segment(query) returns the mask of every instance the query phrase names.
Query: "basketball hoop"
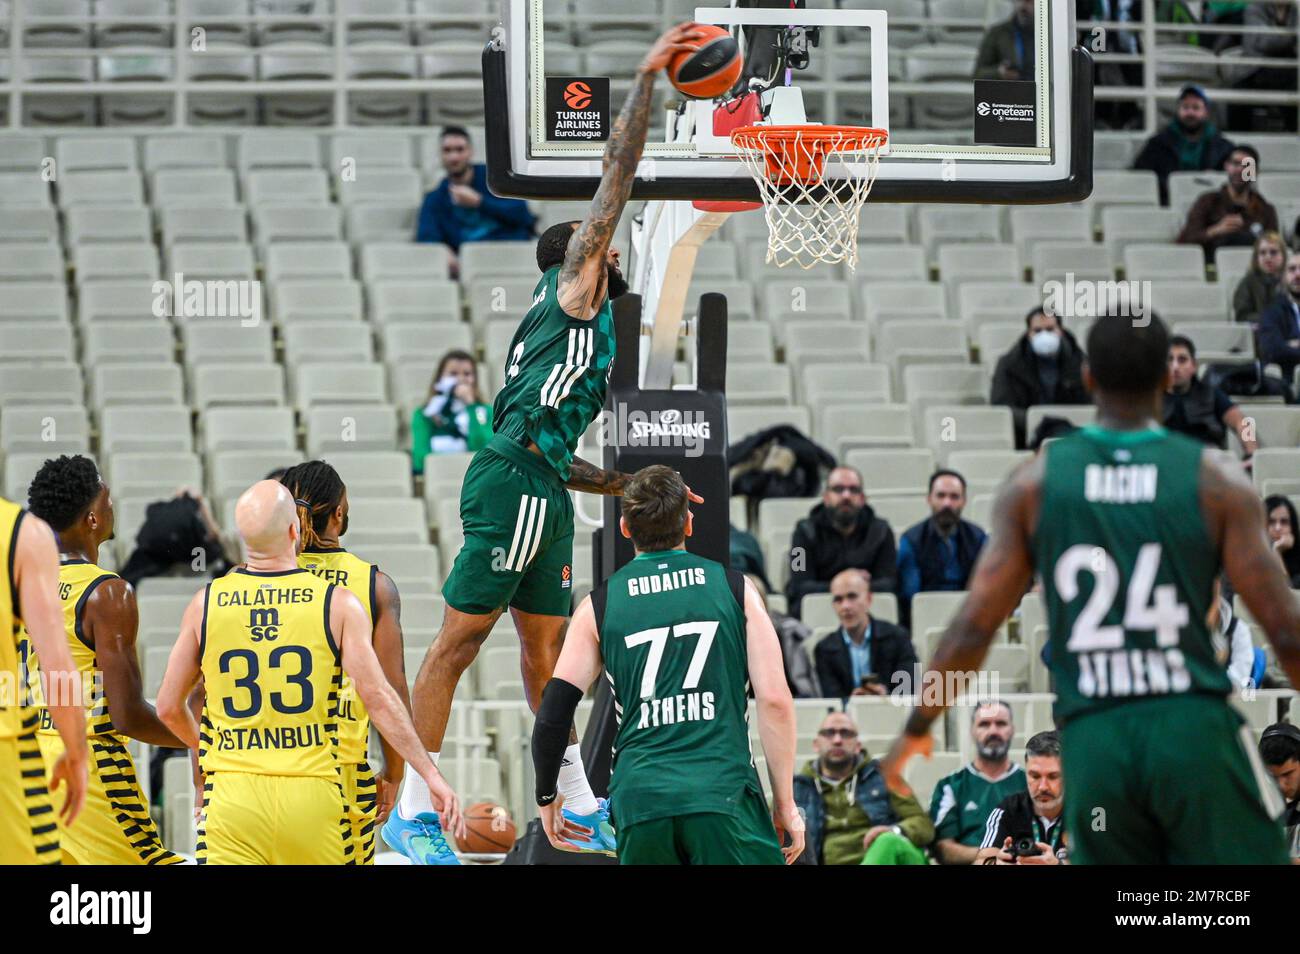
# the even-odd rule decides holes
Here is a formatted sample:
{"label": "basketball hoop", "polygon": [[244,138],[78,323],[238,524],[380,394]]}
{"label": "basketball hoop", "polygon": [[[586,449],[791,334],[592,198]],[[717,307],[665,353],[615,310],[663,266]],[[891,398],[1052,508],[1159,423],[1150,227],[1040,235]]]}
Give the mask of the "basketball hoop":
{"label": "basketball hoop", "polygon": [[[851,270],[856,267],[859,215],[879,172],[880,150],[889,137],[885,130],[867,127],[823,125],[751,125],[733,129],[730,139],[758,185],[770,234],[766,261],[783,267],[794,262],[806,270],[818,262],[846,262]],[[826,157],[832,154],[846,165],[866,164],[859,174],[848,174],[827,183],[824,179]]]}

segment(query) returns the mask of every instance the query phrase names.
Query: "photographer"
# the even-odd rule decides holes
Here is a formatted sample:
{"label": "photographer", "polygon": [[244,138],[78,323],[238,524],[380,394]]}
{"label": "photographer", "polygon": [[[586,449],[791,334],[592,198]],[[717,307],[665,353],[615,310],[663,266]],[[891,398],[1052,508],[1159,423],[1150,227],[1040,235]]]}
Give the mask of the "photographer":
{"label": "photographer", "polygon": [[1184,226],[1177,239],[1177,243],[1202,245],[1207,262],[1213,261],[1216,250],[1223,246],[1253,245],[1263,233],[1279,231],[1277,210],[1261,196],[1256,188],[1259,165],[1258,151],[1248,145],[1237,145],[1222,165],[1229,179],[1220,189],[1202,194],[1189,210]]}
{"label": "photographer", "polygon": [[1262,733],[1259,745],[1259,754],[1267,770],[1276,782],[1286,804],[1282,822],[1286,829],[1287,844],[1293,864],[1300,864],[1300,728],[1285,722],[1280,722],[1266,728]]}
{"label": "photographer", "polygon": [[1064,796],[1060,739],[1057,731],[1040,732],[1029,739],[1026,748],[1026,770],[1027,790],[1008,796],[990,813],[976,864],[992,864],[1053,865],[1066,863],[1066,837],[1062,812]]}
{"label": "photographer", "polygon": [[477,367],[474,359],[469,353],[459,350],[447,351],[441,359],[433,379],[426,405],[413,411],[411,423],[413,473],[423,473],[424,457],[431,453],[456,453],[475,452],[485,446],[493,435],[491,405],[485,402],[478,387]]}

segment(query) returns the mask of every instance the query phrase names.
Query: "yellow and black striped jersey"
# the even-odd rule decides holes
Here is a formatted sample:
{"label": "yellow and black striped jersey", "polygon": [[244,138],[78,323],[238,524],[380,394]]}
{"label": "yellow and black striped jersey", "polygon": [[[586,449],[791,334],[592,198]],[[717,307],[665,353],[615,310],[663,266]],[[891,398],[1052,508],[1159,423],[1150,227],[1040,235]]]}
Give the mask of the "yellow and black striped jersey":
{"label": "yellow and black striped jersey", "polygon": [[[70,559],[61,561],[59,573],[59,594],[64,616],[65,631],[78,682],[75,686],[65,680],[62,684],[50,686],[50,691],[58,693],[61,698],[72,699],[74,694],[87,705],[87,737],[115,734],[95,650],[84,633],[84,616],[86,603],[100,585],[118,576],[86,560]],[[27,653],[34,699],[40,708],[40,733],[48,735],[58,735],[46,708],[38,676],[39,661],[28,643]]]}
{"label": "yellow and black striped jersey", "polygon": [[27,674],[20,646],[22,638],[15,573],[15,567],[18,533],[25,511],[15,503],[0,496],[0,739],[16,738],[31,731],[36,715],[26,703]]}
{"label": "yellow and black striped jersey", "polygon": [[269,775],[338,777],[338,708],[342,676],[340,648],[328,624],[334,585],[303,569],[263,572],[239,568],[207,585],[200,634],[200,656],[206,696],[200,730],[200,762],[204,773],[230,771]]}
{"label": "yellow and black striped jersey", "polygon": [[[372,625],[375,618],[375,598],[378,567],[361,559],[342,548],[305,548],[298,558],[299,566],[329,582],[347,589],[359,599]],[[339,724],[340,763],[345,764],[357,764],[366,760],[369,731],[368,714],[351,681],[345,673],[340,697]]]}

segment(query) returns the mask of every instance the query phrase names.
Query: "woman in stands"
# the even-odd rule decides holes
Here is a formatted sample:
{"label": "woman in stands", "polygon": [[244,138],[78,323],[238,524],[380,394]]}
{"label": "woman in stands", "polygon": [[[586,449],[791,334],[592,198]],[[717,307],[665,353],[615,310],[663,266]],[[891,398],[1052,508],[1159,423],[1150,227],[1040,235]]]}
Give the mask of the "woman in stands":
{"label": "woman in stands", "polygon": [[492,406],[485,402],[479,389],[477,368],[474,358],[466,351],[452,350],[443,355],[431,383],[430,392],[425,406],[414,410],[411,423],[413,469],[416,474],[423,473],[424,457],[431,453],[460,453],[477,451],[485,445],[492,436]]}
{"label": "woman in stands", "polygon": [[1278,494],[1267,496],[1264,502],[1267,516],[1267,530],[1275,551],[1282,560],[1287,574],[1293,588],[1300,588],[1300,546],[1297,546],[1297,538],[1300,527],[1296,509],[1288,497]]}
{"label": "woman in stands", "polygon": [[1257,238],[1250,268],[1237,285],[1233,300],[1233,308],[1235,320],[1253,325],[1257,323],[1259,315],[1277,296],[1284,263],[1287,257],[1287,249],[1281,234],[1275,231],[1265,231]]}

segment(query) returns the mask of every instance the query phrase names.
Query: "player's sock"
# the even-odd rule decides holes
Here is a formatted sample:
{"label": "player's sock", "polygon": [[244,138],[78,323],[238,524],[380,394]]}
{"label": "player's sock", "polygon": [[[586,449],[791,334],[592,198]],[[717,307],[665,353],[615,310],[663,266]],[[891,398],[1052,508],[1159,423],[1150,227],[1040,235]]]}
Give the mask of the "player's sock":
{"label": "player's sock", "polygon": [[566,748],[558,779],[558,791],[564,800],[564,808],[578,815],[588,815],[597,811],[599,807],[586,776],[578,743],[573,743]]}
{"label": "player's sock", "polygon": [[[432,813],[436,811],[432,803],[430,791],[427,784],[418,772],[406,771],[404,782],[398,805],[398,812],[401,817],[410,820],[422,813]],[[432,762],[437,765],[440,752],[429,752],[428,754]]]}

